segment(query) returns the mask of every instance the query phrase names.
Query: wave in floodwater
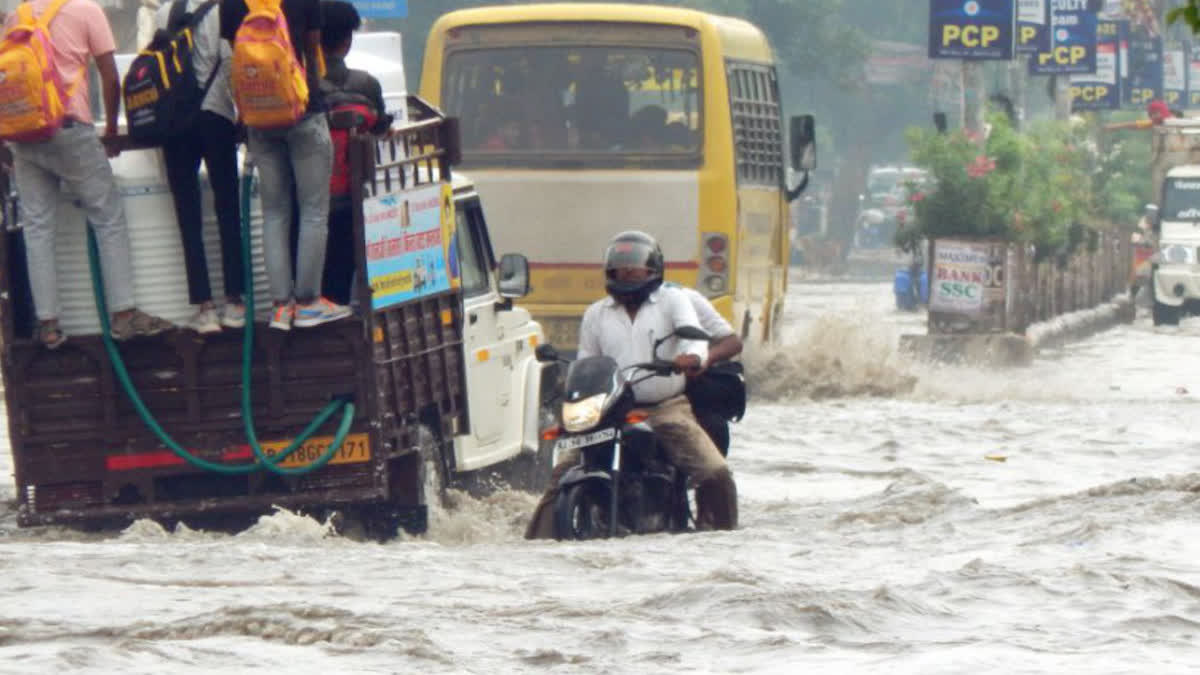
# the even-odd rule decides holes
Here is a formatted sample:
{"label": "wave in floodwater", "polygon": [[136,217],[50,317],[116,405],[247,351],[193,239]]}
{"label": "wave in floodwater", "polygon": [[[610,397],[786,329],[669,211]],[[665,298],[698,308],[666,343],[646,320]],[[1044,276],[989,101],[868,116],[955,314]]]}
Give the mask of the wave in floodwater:
{"label": "wave in floodwater", "polygon": [[874,316],[825,314],[818,317],[785,345],[769,345],[747,350],[744,361],[749,392],[753,399],[771,401],[794,399],[824,400],[833,398],[902,396],[912,392],[917,382],[911,363],[902,358],[897,349],[898,334]]}
{"label": "wave in floodwater", "polygon": [[[1175,397],[1181,402],[1189,401],[1193,392],[1185,385],[1200,375],[1200,368],[1181,367],[1174,372],[1163,372],[1152,364],[1154,350],[1170,349],[1182,336],[1150,331],[1140,323],[1113,329],[1086,341],[1075,341],[1067,348],[1044,351],[1031,367],[1000,368],[919,361],[901,352],[899,345],[903,333],[924,333],[922,324],[898,325],[897,316],[873,308],[849,312],[822,312],[792,327],[783,344],[748,347],[743,358],[751,401],[770,402],[880,397],[934,402],[981,403],[1018,401],[1033,402],[1069,402],[1104,400],[1158,400]],[[1130,363],[1125,370],[1113,370],[1113,360]],[[1091,377],[1079,378],[1080,370],[1091,372]]]}

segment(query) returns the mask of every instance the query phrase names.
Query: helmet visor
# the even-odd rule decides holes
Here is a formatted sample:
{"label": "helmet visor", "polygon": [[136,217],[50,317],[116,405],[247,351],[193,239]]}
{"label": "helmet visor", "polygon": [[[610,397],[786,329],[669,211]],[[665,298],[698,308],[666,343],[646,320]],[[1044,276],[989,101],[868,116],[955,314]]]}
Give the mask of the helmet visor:
{"label": "helmet visor", "polygon": [[605,260],[606,271],[610,273],[618,268],[648,268],[655,252],[654,246],[641,242],[624,240],[612,243],[606,251]]}

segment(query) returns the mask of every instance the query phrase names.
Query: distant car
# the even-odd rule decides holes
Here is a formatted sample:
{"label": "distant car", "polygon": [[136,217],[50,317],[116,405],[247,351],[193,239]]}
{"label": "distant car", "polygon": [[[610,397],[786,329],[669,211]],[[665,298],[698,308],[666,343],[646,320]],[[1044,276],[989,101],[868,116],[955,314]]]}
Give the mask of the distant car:
{"label": "distant car", "polygon": [[859,197],[860,208],[855,225],[855,248],[885,248],[892,245],[896,231],[912,218],[912,210],[909,198],[909,187],[919,188],[929,183],[928,172],[914,165],[873,166],[868,173],[865,190]]}

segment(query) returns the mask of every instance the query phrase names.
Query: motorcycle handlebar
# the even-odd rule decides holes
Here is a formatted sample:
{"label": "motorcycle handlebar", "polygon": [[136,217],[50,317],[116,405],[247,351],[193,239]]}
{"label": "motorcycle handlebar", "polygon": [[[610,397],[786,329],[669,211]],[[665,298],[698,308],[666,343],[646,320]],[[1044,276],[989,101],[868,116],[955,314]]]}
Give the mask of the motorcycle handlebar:
{"label": "motorcycle handlebar", "polygon": [[649,371],[656,375],[670,375],[675,374],[678,370],[673,362],[661,360],[630,365],[627,370],[644,370]]}

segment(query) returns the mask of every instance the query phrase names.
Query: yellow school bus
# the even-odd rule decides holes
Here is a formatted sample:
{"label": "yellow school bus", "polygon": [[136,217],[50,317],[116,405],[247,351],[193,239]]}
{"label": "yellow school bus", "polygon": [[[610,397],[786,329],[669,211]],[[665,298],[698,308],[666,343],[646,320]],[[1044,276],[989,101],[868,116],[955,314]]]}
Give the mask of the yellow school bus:
{"label": "yellow school bus", "polygon": [[[657,237],[665,252],[668,280],[702,291],[743,336],[754,341],[772,339],[782,312],[790,249],[787,205],[803,188],[788,190],[782,115],[775,61],[765,34],[747,21],[679,8],[617,4],[536,4],[461,10],[440,17],[428,38],[420,86],[421,96],[460,120],[464,171],[472,176],[487,207],[492,231],[500,246],[522,251],[531,260],[533,292],[523,303],[544,327],[548,338],[561,348],[574,349],[582,310],[605,293],[601,260],[607,241],[620,230],[641,229]],[[802,115],[791,120],[790,167],[804,175],[816,165],[812,117]]]}

